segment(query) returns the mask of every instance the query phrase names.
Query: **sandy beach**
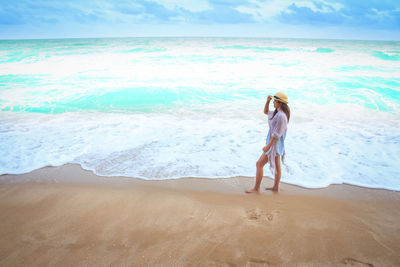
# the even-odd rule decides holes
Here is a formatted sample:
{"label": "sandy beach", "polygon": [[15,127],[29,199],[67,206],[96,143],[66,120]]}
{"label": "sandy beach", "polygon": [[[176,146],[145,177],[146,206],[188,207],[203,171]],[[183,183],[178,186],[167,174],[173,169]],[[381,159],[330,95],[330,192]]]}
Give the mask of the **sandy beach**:
{"label": "sandy beach", "polygon": [[[77,165],[66,165],[59,167],[47,167],[22,175],[0,175],[0,266],[348,266],[400,266],[400,192],[386,190],[362,188],[348,185],[333,185],[323,189],[306,189],[282,183],[280,193],[263,192],[259,195],[245,195],[244,190],[253,186],[254,178],[236,177],[225,179],[184,178],[175,180],[153,181],[119,177],[99,177]],[[262,187],[271,185],[273,180],[265,176]]]}

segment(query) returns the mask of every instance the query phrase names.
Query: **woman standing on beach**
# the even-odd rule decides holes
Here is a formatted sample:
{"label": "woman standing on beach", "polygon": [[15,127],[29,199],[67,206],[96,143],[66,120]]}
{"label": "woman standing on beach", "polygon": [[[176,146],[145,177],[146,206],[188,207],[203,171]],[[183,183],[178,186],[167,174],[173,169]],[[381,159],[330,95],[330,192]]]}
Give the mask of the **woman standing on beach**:
{"label": "woman standing on beach", "polygon": [[[288,105],[288,98],[285,93],[278,92],[273,96],[269,95],[263,111],[268,117],[269,130],[266,143],[263,149],[263,153],[258,160],[256,164],[256,182],[254,188],[246,191],[246,193],[259,193],[261,183],[263,176],[263,169],[266,163],[269,162],[271,170],[275,172],[274,186],[266,189],[278,192],[280,179],[281,179],[281,156],[283,162],[285,153],[284,141],[286,136],[287,125],[290,117],[290,109]],[[274,98],[273,106],[275,107],[275,111],[269,111],[269,105],[272,98]]]}

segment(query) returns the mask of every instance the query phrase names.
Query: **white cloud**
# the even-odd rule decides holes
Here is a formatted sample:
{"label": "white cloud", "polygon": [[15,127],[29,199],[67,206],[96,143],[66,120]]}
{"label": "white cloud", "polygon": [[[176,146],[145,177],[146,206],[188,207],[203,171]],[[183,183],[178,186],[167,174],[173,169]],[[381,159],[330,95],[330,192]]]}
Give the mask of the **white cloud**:
{"label": "white cloud", "polygon": [[269,21],[271,17],[272,17],[278,14],[283,10],[284,10],[290,5],[292,1],[288,0],[276,0],[268,1],[264,2],[256,0],[250,0],[249,2],[255,5],[253,7],[249,6],[242,6],[237,8],[240,12],[252,14],[259,22],[262,22]]}
{"label": "white cloud", "polygon": [[[323,0],[310,1],[308,0],[299,0],[295,1],[291,0],[275,0],[267,1],[253,0],[249,0],[249,3],[253,4],[253,6],[241,6],[236,9],[243,13],[247,13],[253,15],[257,21],[262,22],[273,22],[273,17],[279,15],[282,11],[289,12],[291,11],[286,9],[291,5],[294,4],[298,7],[306,7],[311,9],[312,11],[317,12],[325,13],[332,12],[332,9],[335,11],[339,10],[345,6],[339,3],[333,3]],[[330,7],[333,9],[328,8]]]}
{"label": "white cloud", "polygon": [[173,9],[177,7],[183,8],[192,12],[198,12],[208,10],[212,8],[209,4],[208,0],[194,0],[196,1],[190,0],[152,0],[168,8],[169,9]]}

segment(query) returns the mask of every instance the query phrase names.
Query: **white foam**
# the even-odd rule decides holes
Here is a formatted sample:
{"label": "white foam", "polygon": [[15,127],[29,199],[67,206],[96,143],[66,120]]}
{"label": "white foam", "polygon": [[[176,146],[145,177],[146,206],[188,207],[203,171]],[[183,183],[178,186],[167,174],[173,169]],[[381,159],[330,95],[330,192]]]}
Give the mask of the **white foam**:
{"label": "white foam", "polygon": [[[38,61],[4,63],[0,65],[0,75],[21,75],[22,82],[6,84],[6,88],[0,91],[0,108],[19,107],[45,107],[75,103],[75,99],[95,99],[105,93],[128,89],[137,90],[144,88],[189,95],[186,103],[181,99],[163,108],[154,107],[151,113],[104,113],[84,110],[87,103],[83,103],[81,112],[50,115],[1,111],[0,116],[0,173],[24,173],[44,166],[77,163],[99,175],[117,175],[139,177],[146,179],[162,179],[192,176],[209,177],[255,176],[255,161],[260,156],[267,132],[267,122],[262,112],[267,95],[281,90],[289,95],[292,114],[286,141],[287,159],[282,181],[309,187],[322,187],[334,183],[349,183],[365,186],[400,190],[398,161],[400,163],[400,123],[398,98],[393,97],[399,75],[398,61],[385,61],[371,55],[372,51],[379,49],[376,44],[356,44],[343,42],[264,40],[187,40],[151,41],[148,48],[167,48],[155,53],[138,52],[124,53],[120,51],[136,48],[137,44],[127,45],[123,41],[87,54],[41,54]],[[286,51],[265,50],[261,53],[255,49],[217,49],[231,44],[253,47],[276,47],[290,49]],[[23,79],[30,81],[30,75],[45,78],[37,84],[24,83]],[[314,53],[319,46],[333,49],[333,53]],[[385,88],[391,90],[392,94],[385,94]],[[340,86],[349,83],[349,88]],[[343,71],[347,67],[352,71]],[[266,167],[266,174],[271,175]]]}
{"label": "white foam", "polygon": [[[221,106],[209,107],[210,112],[219,115],[211,116],[207,113],[185,112],[181,109],[165,114],[128,114],[66,113],[56,115],[1,113],[0,173],[24,173],[48,165],[58,166],[67,163],[77,163],[99,175],[137,177],[147,179],[161,179],[185,177],[212,177],[255,176],[255,163],[261,153],[267,131],[267,123],[262,113],[262,102],[258,102],[258,108],[248,109],[239,114],[232,114],[229,106],[224,112],[214,113],[213,110],[223,110]],[[311,188],[324,187],[330,184],[347,183],[371,187],[400,190],[399,171],[397,164],[400,160],[400,146],[399,119],[382,112],[373,112],[344,104],[339,107],[303,106],[295,105],[292,109],[292,115],[286,141],[287,156],[282,181]],[[264,174],[272,176],[267,167]]]}

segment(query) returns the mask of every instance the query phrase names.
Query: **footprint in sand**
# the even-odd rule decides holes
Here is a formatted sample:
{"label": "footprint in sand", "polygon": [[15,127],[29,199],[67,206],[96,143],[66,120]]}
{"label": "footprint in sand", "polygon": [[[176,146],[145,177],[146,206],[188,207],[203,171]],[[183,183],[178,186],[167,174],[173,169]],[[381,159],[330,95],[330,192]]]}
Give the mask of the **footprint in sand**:
{"label": "footprint in sand", "polygon": [[259,220],[261,216],[261,213],[259,209],[254,209],[246,211],[247,217],[248,219],[253,220]]}
{"label": "footprint in sand", "polygon": [[250,221],[265,222],[265,221],[269,222],[273,222],[277,216],[280,212],[278,210],[268,211],[262,210],[257,208],[255,209],[251,209],[246,211],[246,218]]}
{"label": "footprint in sand", "polygon": [[374,267],[374,265],[369,263],[367,263],[351,258],[346,258],[342,260],[341,263],[347,265],[354,266],[365,267],[369,266],[367,267]]}
{"label": "footprint in sand", "polygon": [[258,259],[252,258],[247,261],[245,266],[270,266],[271,264],[270,262],[260,259]]}

